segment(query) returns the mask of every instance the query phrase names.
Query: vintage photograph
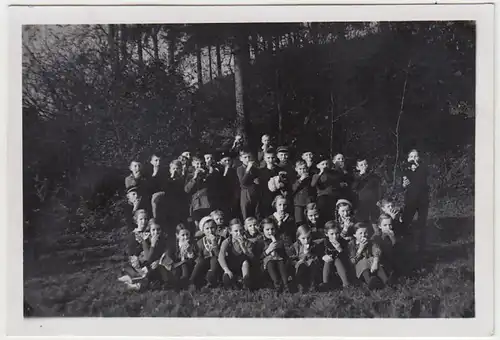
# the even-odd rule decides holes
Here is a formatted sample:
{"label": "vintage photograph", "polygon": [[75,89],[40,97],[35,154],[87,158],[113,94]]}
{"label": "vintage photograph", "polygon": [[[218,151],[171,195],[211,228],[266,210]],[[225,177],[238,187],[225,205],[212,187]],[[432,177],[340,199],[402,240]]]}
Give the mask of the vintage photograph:
{"label": "vintage photograph", "polygon": [[475,231],[476,25],[474,21],[334,21],[330,22],[146,24],[30,25],[22,26],[22,148],[24,317],[227,317],[250,318],[475,318]]}

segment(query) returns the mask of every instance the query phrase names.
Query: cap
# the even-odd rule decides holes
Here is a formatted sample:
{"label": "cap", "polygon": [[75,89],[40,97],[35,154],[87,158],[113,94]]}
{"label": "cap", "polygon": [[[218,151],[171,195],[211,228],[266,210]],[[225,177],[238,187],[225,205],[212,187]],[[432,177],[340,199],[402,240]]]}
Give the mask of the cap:
{"label": "cap", "polygon": [[199,223],[199,227],[200,231],[203,231],[204,225],[209,222],[212,221],[214,221],[212,217],[208,216],[206,216],[202,218]]}
{"label": "cap", "polygon": [[349,200],[345,199],[339,199],[336,204],[336,206],[339,206],[341,204],[346,204],[352,207],[352,203]]}
{"label": "cap", "polygon": [[320,156],[319,154],[317,158],[316,156],[317,165],[318,164],[324,161],[328,161],[332,160],[330,158],[327,154],[320,154]]}
{"label": "cap", "polygon": [[277,148],[277,153],[288,153],[289,151],[288,147],[286,146],[281,146]]}
{"label": "cap", "polygon": [[218,156],[219,160],[221,160],[225,158],[234,158],[236,156],[235,153],[227,150],[223,150],[225,151],[220,151]]}
{"label": "cap", "polygon": [[188,151],[184,151],[186,152],[182,152],[181,156],[182,156],[189,159],[190,157],[191,159],[191,153]]}
{"label": "cap", "polygon": [[126,189],[126,194],[131,193],[129,192],[137,191],[138,189],[138,187],[136,186],[132,186],[127,188]]}

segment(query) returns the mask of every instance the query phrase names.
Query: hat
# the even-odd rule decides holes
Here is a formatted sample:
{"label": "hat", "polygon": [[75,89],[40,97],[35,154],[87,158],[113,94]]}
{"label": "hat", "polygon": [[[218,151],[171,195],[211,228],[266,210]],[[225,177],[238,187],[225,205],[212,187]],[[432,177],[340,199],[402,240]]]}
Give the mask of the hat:
{"label": "hat", "polygon": [[340,205],[341,204],[346,204],[352,207],[352,203],[349,200],[345,199],[339,199],[336,204],[336,207]]}
{"label": "hat", "polygon": [[221,151],[219,154],[219,160],[221,160],[225,158],[233,158],[235,157],[235,153],[230,151]]}
{"label": "hat", "polygon": [[288,153],[289,151],[288,147],[286,146],[281,146],[277,148],[277,153]]}
{"label": "hat", "polygon": [[206,216],[202,218],[199,223],[199,227],[200,231],[203,231],[204,225],[208,222],[212,221],[212,222],[214,221],[212,217],[208,216]]}
{"label": "hat", "polygon": [[182,156],[189,159],[190,157],[191,159],[191,153],[188,151],[184,151],[186,152],[182,152],[181,156]]}
{"label": "hat", "polygon": [[326,154],[320,154],[316,159],[317,163],[315,164],[318,164],[324,161],[331,161],[330,157]]}
{"label": "hat", "polygon": [[133,186],[126,188],[126,194],[131,193],[129,192],[136,191],[137,193],[138,188],[137,186],[133,185]]}

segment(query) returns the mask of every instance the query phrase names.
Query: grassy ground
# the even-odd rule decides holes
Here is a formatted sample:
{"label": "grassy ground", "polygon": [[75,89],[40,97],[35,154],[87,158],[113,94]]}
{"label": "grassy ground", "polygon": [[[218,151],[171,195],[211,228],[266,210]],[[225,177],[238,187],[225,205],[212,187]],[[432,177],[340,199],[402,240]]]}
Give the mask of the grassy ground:
{"label": "grassy ground", "polygon": [[217,289],[207,292],[150,291],[141,293],[127,291],[117,280],[125,258],[121,241],[125,230],[116,230],[110,233],[96,232],[87,236],[73,236],[61,237],[46,245],[43,252],[36,261],[32,262],[25,258],[25,299],[33,306],[35,316],[111,316],[238,317],[464,317],[474,317],[474,222],[470,211],[452,214],[444,214],[451,208],[441,205],[432,209],[429,224],[429,250],[424,254],[414,254],[415,258],[420,258],[419,265],[413,268],[410,274],[401,279],[390,288],[371,292],[362,287],[356,287],[324,293],[288,294],[277,295],[274,291],[264,289],[256,292],[232,291]]}

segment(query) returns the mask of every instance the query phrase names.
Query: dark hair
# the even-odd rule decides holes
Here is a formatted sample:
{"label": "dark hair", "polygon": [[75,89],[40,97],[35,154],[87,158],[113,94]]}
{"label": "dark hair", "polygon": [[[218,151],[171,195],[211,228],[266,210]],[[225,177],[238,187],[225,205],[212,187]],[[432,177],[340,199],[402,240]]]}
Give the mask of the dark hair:
{"label": "dark hair", "polygon": [[339,225],[332,220],[326,222],[324,226],[324,230],[325,234],[329,231],[327,230],[335,229],[340,230],[340,229]]}
{"label": "dark hair", "polygon": [[356,165],[361,162],[365,161],[369,162],[368,161],[366,157],[358,157],[356,160]]}
{"label": "dark hair", "polygon": [[303,224],[298,227],[296,231],[296,238],[298,239],[299,236],[305,234],[309,234],[311,233],[311,229],[307,225]]}
{"label": "dark hair", "polygon": [[301,160],[297,160],[295,166],[296,168],[302,165],[308,166],[307,165],[307,164],[304,160],[300,159]]}
{"label": "dark hair", "polygon": [[177,235],[183,230],[185,230],[189,232],[190,234],[190,230],[182,223],[179,223],[176,227],[176,235]]}
{"label": "dark hair", "polygon": [[147,227],[149,230],[151,227],[151,226],[155,225],[159,227],[161,231],[161,229],[162,229],[160,224],[157,222],[155,218],[150,218],[148,222]]}
{"label": "dark hair", "polygon": [[380,226],[381,222],[385,219],[390,219],[391,221],[393,220],[391,216],[387,214],[381,214],[378,219],[377,227],[378,226]]}
{"label": "dark hair", "polygon": [[157,152],[155,152],[151,154],[150,160],[154,159],[152,158],[155,157],[162,159],[161,158],[161,157],[159,153]]}
{"label": "dark hair", "polygon": [[263,226],[266,224],[271,224],[275,227],[276,227],[275,224],[274,220],[270,218],[265,218],[260,222],[259,229],[262,230],[263,230]]}
{"label": "dark hair", "polygon": [[229,228],[230,228],[234,225],[239,225],[243,227],[243,225],[239,218],[234,218],[229,221]]}

